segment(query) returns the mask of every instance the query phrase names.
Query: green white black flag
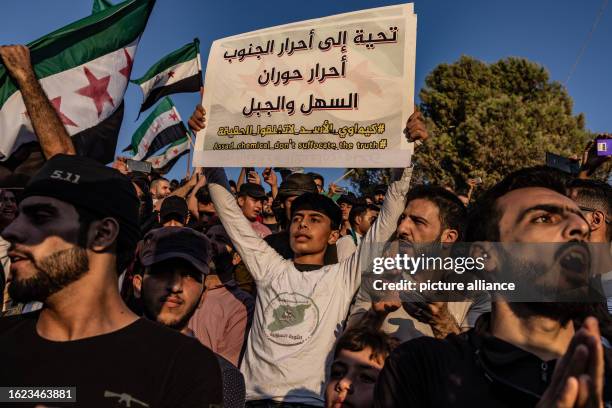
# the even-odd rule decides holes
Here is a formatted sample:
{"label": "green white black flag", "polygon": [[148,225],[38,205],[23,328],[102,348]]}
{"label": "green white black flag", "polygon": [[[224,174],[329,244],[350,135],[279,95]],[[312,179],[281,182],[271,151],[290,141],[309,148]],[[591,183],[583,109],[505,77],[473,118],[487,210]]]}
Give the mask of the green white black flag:
{"label": "green white black flag", "polygon": [[137,129],[132,137],[131,144],[124,151],[131,150],[134,155],[133,160],[142,160],[149,157],[163,147],[187,136],[187,131],[176,108],[170,98],[167,97],[162,100]]}
{"label": "green white black flag", "polygon": [[141,87],[144,96],[140,112],[147,110],[158,100],[164,96],[177,93],[194,92],[198,92],[202,86],[202,79],[199,48],[199,40],[197,39],[166,56],[160,60],[148,70],[144,76],[138,79],[130,81]]}
{"label": "green white black flag", "polygon": [[181,157],[189,152],[190,148],[190,144],[189,137],[185,137],[178,140],[171,144],[161,155],[150,157],[147,161],[151,163],[153,168],[158,173],[163,174],[167,173],[178,160]]}
{"label": "green white black flag", "polygon": [[[123,115],[123,101],[138,43],[156,0],[128,0],[73,23],[29,44],[32,63],[38,79],[68,132],[73,138],[78,154],[95,158],[103,162],[113,161],[118,134]],[[0,64],[0,160],[6,160],[21,146],[30,145],[36,138],[20,92],[4,67]]]}

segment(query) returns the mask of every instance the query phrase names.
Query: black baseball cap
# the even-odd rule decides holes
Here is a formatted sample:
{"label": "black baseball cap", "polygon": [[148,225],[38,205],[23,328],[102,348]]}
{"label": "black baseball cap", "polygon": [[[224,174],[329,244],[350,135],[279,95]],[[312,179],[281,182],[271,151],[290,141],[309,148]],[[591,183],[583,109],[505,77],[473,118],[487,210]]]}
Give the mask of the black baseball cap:
{"label": "black baseball cap", "polygon": [[293,173],[288,176],[281,184],[278,190],[277,199],[282,200],[292,196],[299,196],[306,193],[318,193],[317,187],[312,176],[307,174],[299,173]]}
{"label": "black baseball cap", "polygon": [[40,196],[51,197],[66,202],[100,217],[110,217],[116,219],[120,227],[119,238],[125,247],[135,246],[141,235],[139,224],[139,211],[140,203],[137,197],[135,189],[130,179],[115,169],[106,166],[90,158],[73,155],[57,154],[45,162],[41,169],[33,176],[23,193],[22,200],[32,196]]}
{"label": "black baseball cap", "polygon": [[247,183],[242,184],[239,189],[238,195],[239,197],[248,195],[253,198],[261,200],[267,199],[266,195],[265,190],[261,185],[253,183]]}
{"label": "black baseball cap", "polygon": [[324,195],[317,193],[305,193],[296,198],[291,205],[291,217],[299,210],[310,210],[319,212],[329,217],[331,221],[332,229],[338,229],[342,221],[342,212],[338,205],[330,198]]}
{"label": "black baseball cap", "polygon": [[179,220],[185,220],[189,212],[187,204],[184,198],[177,196],[170,196],[165,198],[162,202],[160,209],[160,218],[163,220],[175,219],[178,215]]}
{"label": "black baseball cap", "polygon": [[211,259],[211,244],[209,239],[205,235],[190,228],[182,227],[165,227],[152,230],[145,235],[139,256],[141,264],[146,267],[169,259],[178,258],[184,259],[190,263],[204,275],[209,274],[209,263]]}

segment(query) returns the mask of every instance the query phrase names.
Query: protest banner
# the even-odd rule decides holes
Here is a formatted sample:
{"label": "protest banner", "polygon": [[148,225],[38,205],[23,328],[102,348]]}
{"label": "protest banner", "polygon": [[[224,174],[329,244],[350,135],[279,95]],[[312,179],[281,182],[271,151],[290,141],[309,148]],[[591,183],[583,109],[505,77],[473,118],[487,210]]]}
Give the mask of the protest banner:
{"label": "protest banner", "polygon": [[218,40],[213,43],[207,64],[203,105],[207,112],[207,128],[197,134],[194,155],[194,166],[402,167],[409,164],[412,148],[402,135],[405,124],[413,109],[416,36],[416,20],[411,3],[349,13],[279,26]]}

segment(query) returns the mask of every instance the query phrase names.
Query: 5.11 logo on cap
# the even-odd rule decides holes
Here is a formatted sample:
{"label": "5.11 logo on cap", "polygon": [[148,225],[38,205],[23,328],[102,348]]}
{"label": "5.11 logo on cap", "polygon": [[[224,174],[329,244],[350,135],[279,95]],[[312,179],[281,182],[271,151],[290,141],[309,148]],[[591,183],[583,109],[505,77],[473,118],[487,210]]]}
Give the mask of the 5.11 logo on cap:
{"label": "5.11 logo on cap", "polygon": [[70,172],[66,172],[61,170],[54,170],[50,177],[51,179],[55,179],[70,182],[74,184],[78,184],[79,181],[81,176],[78,174],[74,174]]}
{"label": "5.11 logo on cap", "polygon": [[596,143],[597,147],[597,155],[600,156],[611,156],[612,154],[612,139],[598,139]]}

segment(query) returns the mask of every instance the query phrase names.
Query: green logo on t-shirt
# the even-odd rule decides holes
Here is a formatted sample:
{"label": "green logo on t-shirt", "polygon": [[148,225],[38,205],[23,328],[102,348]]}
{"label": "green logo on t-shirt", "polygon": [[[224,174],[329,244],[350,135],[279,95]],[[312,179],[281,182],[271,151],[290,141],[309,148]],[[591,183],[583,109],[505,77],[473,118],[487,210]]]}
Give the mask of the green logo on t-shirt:
{"label": "green logo on t-shirt", "polygon": [[275,320],[268,326],[269,330],[273,332],[304,322],[305,310],[310,307],[310,304],[301,304],[299,305],[281,305],[274,309],[272,313]]}
{"label": "green logo on t-shirt", "polygon": [[295,293],[283,293],[279,294],[267,304],[264,313],[264,320],[263,322],[266,336],[274,343],[285,346],[291,346],[301,344],[307,341],[313,334],[319,323],[319,311],[317,306],[311,298],[294,292]]}

